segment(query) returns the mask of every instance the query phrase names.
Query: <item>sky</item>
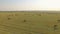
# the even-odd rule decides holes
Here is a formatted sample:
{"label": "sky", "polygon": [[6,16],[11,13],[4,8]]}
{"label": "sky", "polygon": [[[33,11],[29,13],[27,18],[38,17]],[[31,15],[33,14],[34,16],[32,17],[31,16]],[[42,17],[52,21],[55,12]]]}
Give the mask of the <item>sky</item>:
{"label": "sky", "polygon": [[53,11],[57,10],[55,11],[60,11],[60,0],[0,0],[0,11],[11,11],[20,10],[18,11],[23,10],[55,10]]}

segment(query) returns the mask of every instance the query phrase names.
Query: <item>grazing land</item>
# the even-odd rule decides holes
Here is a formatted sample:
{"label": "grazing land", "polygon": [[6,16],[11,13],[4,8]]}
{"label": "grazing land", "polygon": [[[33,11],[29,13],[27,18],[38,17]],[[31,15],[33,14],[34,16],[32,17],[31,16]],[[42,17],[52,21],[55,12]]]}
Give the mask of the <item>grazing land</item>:
{"label": "grazing land", "polygon": [[0,15],[0,34],[60,34],[60,12],[37,12],[39,11],[33,12],[29,12],[25,11],[27,12],[22,11],[18,12],[20,11],[14,11],[16,12],[12,11],[14,12],[10,11],[6,12],[8,11],[3,12],[5,11],[2,12],[1,10]]}

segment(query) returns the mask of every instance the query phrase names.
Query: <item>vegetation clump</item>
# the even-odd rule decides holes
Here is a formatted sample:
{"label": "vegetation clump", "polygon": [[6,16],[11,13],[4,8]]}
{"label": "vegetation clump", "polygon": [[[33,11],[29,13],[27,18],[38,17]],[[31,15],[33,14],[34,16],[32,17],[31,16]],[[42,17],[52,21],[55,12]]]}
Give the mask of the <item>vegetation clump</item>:
{"label": "vegetation clump", "polygon": [[11,18],[8,18],[9,21]]}
{"label": "vegetation clump", "polygon": [[58,30],[57,29],[57,25],[54,25],[54,31]]}
{"label": "vegetation clump", "polygon": [[56,20],[59,22],[60,22],[60,20]]}
{"label": "vegetation clump", "polygon": [[25,19],[24,22],[27,22]]}

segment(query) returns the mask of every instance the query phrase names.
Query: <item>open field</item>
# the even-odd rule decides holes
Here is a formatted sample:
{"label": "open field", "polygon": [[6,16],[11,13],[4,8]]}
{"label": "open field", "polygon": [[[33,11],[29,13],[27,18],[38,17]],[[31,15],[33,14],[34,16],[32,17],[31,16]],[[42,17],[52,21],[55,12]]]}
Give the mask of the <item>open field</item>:
{"label": "open field", "polygon": [[52,12],[54,13],[50,12],[51,13],[47,12],[0,12],[0,34],[60,34],[60,13],[58,12],[59,13],[54,12],[56,13]]}

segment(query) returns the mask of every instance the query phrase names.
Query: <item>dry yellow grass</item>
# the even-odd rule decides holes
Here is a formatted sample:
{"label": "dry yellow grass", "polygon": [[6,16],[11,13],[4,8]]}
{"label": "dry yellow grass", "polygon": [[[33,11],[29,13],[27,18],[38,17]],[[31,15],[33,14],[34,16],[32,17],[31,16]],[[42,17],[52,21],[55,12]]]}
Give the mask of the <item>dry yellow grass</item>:
{"label": "dry yellow grass", "polygon": [[[31,12],[0,12],[0,34],[60,34],[60,24],[58,20],[60,20],[60,14],[58,13],[53,14],[47,13],[41,13],[37,12],[39,13]],[[54,28],[54,25],[58,25],[56,26]]]}

